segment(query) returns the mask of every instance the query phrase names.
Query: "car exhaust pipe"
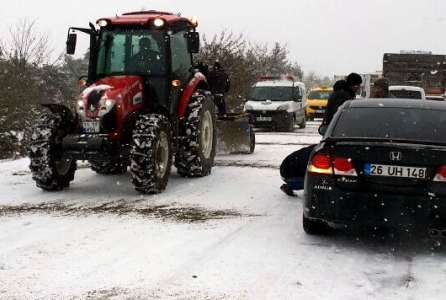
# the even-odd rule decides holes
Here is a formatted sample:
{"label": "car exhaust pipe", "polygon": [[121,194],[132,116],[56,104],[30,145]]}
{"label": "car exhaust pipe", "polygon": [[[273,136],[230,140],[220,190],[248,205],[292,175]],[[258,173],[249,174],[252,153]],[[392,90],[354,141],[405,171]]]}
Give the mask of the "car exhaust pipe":
{"label": "car exhaust pipe", "polygon": [[431,229],[429,229],[429,233],[430,237],[439,237],[446,238],[446,229],[441,230],[433,228]]}

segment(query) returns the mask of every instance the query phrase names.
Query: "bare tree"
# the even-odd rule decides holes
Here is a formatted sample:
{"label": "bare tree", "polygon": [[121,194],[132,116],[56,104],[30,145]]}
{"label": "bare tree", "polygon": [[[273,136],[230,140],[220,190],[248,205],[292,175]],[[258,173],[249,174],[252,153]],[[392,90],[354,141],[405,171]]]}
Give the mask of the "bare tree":
{"label": "bare tree", "polygon": [[[0,87],[0,110],[1,114],[0,121],[1,135],[6,136],[22,136],[25,129],[41,110],[40,104],[44,102],[51,102],[55,97],[60,97],[59,86],[53,86],[47,80],[49,74],[55,78],[61,78],[57,74],[57,66],[48,65],[51,52],[49,45],[49,40],[48,35],[39,33],[36,22],[28,19],[18,20],[15,25],[10,27],[8,40],[1,40],[0,45],[1,53],[0,60],[3,70],[0,74],[0,79],[2,83]],[[13,151],[23,154],[24,150],[24,145],[19,142],[18,149]]]}
{"label": "bare tree", "polygon": [[0,43],[0,47],[5,58],[6,59],[15,60],[38,66],[49,62],[50,56],[52,51],[49,46],[49,39],[48,34],[40,33],[36,25],[36,21],[25,18],[20,20],[14,25],[9,27],[10,40],[8,42],[2,41]]}
{"label": "bare tree", "polygon": [[319,86],[330,86],[334,83],[327,77],[328,76],[322,77],[314,72],[315,71],[309,71],[307,75],[305,77],[304,75],[303,81],[306,85],[308,91],[311,88]]}
{"label": "bare tree", "polygon": [[224,29],[219,35],[215,35],[211,40],[204,36],[201,43],[200,52],[195,58],[207,65],[212,65],[214,61],[219,61],[229,76],[231,81],[231,87],[226,99],[229,110],[237,110],[241,109],[242,100],[246,95],[252,85],[261,75],[294,75],[298,80],[302,78],[303,73],[297,63],[291,63],[288,58],[288,50],[277,42],[271,50],[266,44],[250,43],[246,37],[242,34],[236,35]]}

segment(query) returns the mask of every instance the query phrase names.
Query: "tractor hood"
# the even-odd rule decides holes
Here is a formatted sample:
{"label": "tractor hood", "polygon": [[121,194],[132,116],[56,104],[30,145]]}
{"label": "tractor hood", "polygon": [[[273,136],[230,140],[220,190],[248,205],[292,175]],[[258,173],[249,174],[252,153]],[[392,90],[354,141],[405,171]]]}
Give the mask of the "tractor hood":
{"label": "tractor hood", "polygon": [[132,94],[132,93],[136,94],[142,92],[142,79],[138,76],[112,76],[110,77],[103,78],[97,81],[92,85],[88,87],[79,95],[79,99],[87,99],[93,93],[97,93],[101,94],[100,98],[106,98],[110,99],[119,100],[125,98],[129,93]]}
{"label": "tractor hood", "polygon": [[123,118],[132,112],[142,108],[144,104],[143,86],[141,77],[137,76],[112,76],[110,77],[102,78],[81,92],[78,98],[77,105],[77,111],[80,116],[90,119],[95,119],[103,116],[115,110],[117,119],[121,119]]}

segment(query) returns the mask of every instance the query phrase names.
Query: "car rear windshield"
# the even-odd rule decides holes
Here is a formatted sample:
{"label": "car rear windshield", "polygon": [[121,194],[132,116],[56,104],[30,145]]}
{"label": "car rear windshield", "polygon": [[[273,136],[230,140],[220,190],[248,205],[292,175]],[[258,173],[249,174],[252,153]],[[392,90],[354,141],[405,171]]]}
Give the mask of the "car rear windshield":
{"label": "car rear windshield", "polygon": [[361,108],[351,108],[343,110],[336,124],[332,134],[333,137],[363,137],[378,138],[401,139],[427,141],[446,142],[446,112],[441,110],[406,108],[383,107],[375,108]]}
{"label": "car rear windshield", "polygon": [[331,91],[312,91],[308,94],[307,99],[317,100],[318,99],[328,99],[330,95]]}

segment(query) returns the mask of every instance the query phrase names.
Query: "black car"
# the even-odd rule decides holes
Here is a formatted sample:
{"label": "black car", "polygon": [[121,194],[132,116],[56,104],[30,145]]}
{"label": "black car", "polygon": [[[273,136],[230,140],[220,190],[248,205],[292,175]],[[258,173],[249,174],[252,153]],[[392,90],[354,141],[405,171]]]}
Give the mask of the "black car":
{"label": "black car", "polygon": [[431,235],[445,234],[446,225],[446,103],[434,101],[415,101],[408,99],[366,99],[348,101],[338,110],[320,142],[311,153],[305,178],[303,208],[303,229],[310,234],[325,234],[332,224],[368,225],[390,227],[425,223],[431,227]]}

